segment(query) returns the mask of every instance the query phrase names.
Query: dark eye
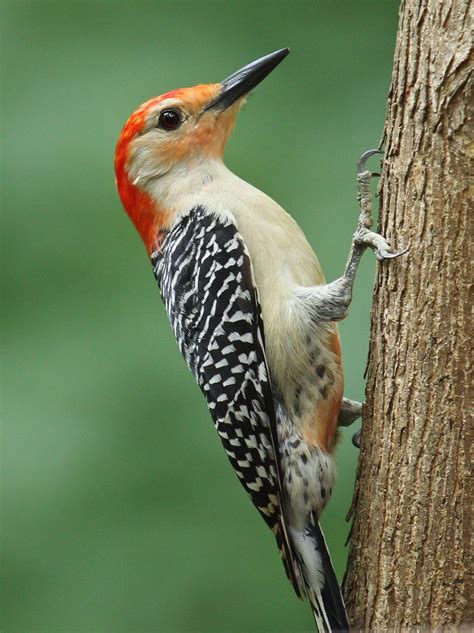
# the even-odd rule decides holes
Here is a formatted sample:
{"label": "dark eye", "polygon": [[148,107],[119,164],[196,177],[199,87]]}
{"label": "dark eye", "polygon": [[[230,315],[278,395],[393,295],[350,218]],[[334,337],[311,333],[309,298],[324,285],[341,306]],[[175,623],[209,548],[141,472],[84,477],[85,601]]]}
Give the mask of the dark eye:
{"label": "dark eye", "polygon": [[178,110],[174,109],[169,109],[161,112],[159,116],[157,126],[165,130],[175,130],[181,125],[182,121],[182,115]]}

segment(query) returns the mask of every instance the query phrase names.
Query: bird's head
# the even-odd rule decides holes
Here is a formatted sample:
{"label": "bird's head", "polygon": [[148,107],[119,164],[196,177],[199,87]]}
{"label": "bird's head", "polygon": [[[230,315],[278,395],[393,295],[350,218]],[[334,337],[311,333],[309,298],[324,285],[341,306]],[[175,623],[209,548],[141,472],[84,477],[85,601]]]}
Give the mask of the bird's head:
{"label": "bird's head", "polygon": [[140,106],[130,117],[124,127],[117,143],[115,155],[115,170],[118,190],[122,203],[138,230],[149,252],[153,249],[153,243],[160,226],[166,225],[166,216],[169,210],[160,206],[160,201],[153,198],[151,193],[156,180],[175,172],[177,177],[186,178],[186,173],[192,166],[210,158],[222,158],[226,142],[232,131],[237,114],[250,90],[260,83],[288,54],[289,49],[282,49],[249,64],[231,75],[221,83],[199,85],[172,91],[151,99]]}

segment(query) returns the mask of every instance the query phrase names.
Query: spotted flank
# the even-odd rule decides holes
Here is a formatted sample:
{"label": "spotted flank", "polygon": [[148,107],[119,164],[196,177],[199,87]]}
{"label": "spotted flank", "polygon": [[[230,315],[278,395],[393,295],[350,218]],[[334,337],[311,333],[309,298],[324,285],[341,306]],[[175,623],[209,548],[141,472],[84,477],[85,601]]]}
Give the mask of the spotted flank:
{"label": "spotted flank", "polygon": [[167,236],[159,250],[152,253],[152,265],[171,324],[182,354],[205,396],[217,430],[229,459],[239,479],[264,519],[275,535],[288,576],[299,594],[299,583],[287,537],[282,505],[281,480],[275,448],[277,442],[273,401],[264,351],[264,334],[259,302],[254,284],[250,259],[234,224],[229,221],[224,222],[197,207],[183,218]]}

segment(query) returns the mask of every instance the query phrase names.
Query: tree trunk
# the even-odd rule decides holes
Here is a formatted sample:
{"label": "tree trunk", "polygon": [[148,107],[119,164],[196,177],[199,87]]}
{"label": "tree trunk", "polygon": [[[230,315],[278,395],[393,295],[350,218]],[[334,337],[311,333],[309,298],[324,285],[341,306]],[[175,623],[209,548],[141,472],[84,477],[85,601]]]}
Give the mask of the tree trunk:
{"label": "tree trunk", "polygon": [[365,412],[357,480],[352,510],[353,520],[348,569],[343,587],[353,627],[365,631],[454,631],[473,622],[467,573],[470,548],[468,526],[468,381],[470,346],[468,311],[469,267],[469,161],[473,156],[472,109],[470,0],[406,0],[402,5],[384,136],[385,156],[380,189],[381,211],[380,231],[397,250],[408,245],[408,255],[379,264],[374,297]]}

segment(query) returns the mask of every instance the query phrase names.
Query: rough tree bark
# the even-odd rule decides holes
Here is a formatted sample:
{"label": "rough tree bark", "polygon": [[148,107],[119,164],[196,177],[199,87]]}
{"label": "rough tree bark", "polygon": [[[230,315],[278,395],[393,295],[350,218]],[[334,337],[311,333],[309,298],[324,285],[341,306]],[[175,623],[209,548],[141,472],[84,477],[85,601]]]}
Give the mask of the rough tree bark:
{"label": "rough tree bark", "polygon": [[343,585],[353,628],[368,631],[459,630],[462,624],[474,631],[467,572],[470,547],[468,529],[468,379],[470,348],[468,309],[469,245],[468,216],[472,201],[469,190],[469,160],[473,158],[472,117],[472,5],[470,0],[407,0],[402,3],[386,124],[382,140],[386,152],[380,188],[380,231],[395,248],[410,246],[409,254],[378,266],[372,318],[365,415],[356,487],[352,509],[353,521],[348,570]]}

